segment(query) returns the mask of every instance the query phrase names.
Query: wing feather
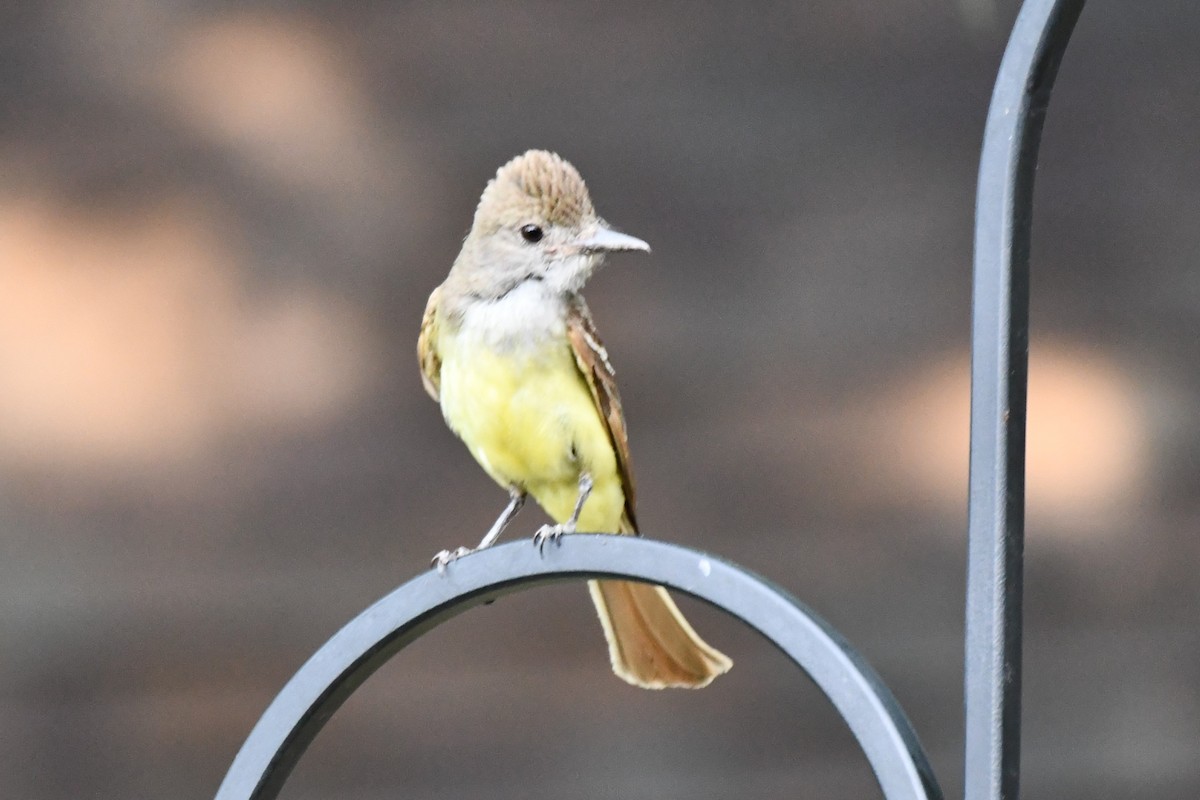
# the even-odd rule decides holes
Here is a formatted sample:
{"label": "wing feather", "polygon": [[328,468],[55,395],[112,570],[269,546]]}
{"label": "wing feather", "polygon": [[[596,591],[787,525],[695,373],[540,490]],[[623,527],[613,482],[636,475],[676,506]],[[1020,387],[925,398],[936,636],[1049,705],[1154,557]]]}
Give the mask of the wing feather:
{"label": "wing feather", "polygon": [[630,533],[637,533],[635,510],[635,487],[626,427],[614,371],[583,298],[576,295],[568,307],[567,332],[576,363],[588,386],[601,418],[605,424],[616,453],[625,501],[623,527]]}
{"label": "wing feather", "polygon": [[417,349],[423,384],[426,390],[435,401],[439,401],[441,358],[437,348],[438,310],[441,287],[437,287],[430,295],[421,325]]}

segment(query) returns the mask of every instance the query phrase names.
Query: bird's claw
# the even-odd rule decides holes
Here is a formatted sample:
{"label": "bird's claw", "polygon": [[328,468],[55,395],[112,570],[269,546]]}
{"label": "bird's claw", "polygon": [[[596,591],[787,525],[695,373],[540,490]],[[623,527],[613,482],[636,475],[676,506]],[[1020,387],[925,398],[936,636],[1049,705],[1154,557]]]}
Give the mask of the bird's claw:
{"label": "bird's claw", "polygon": [[459,547],[453,550],[443,550],[437,553],[431,560],[431,566],[436,568],[439,574],[444,574],[448,565],[459,558],[469,554],[473,551],[465,547]]}
{"label": "bird's claw", "polygon": [[564,534],[573,533],[573,529],[569,529],[568,526],[562,524],[552,525],[546,525],[542,526],[535,534],[533,538],[534,545],[538,547],[540,553],[544,552],[544,547],[547,541],[550,541],[557,545],[561,543],[561,539]]}

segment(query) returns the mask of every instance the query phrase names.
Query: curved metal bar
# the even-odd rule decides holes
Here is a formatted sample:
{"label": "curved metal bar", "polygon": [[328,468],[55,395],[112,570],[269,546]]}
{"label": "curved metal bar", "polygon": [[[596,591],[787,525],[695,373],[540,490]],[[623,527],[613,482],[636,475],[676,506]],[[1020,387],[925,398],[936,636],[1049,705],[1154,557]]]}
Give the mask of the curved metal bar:
{"label": "curved metal bar", "polygon": [[939,800],[942,796],[915,733],[889,691],[865,661],[826,622],[778,588],[728,562],[687,548],[641,538],[609,535],[573,535],[546,549],[543,557],[529,542],[516,542],[482,551],[453,562],[443,576],[432,570],[413,579],[374,604],[332,637],[296,674],[269,706],[238,753],[216,796],[217,800],[274,799],[297,760],[331,715],[376,669],[423,633],[467,609],[506,594],[550,582],[598,577],[635,579],[664,585],[710,602],[748,623],[803,668],[834,704],[858,740],[888,800]]}
{"label": "curved metal bar", "polygon": [[988,114],[978,178],[974,264],[966,666],[965,797],[969,800],[1016,800],[1019,782],[1021,633],[1025,436],[1028,344],[1029,250],[1033,180],[1042,125],[1057,68],[1085,0],[1029,0],[1021,8],[1001,63]]}

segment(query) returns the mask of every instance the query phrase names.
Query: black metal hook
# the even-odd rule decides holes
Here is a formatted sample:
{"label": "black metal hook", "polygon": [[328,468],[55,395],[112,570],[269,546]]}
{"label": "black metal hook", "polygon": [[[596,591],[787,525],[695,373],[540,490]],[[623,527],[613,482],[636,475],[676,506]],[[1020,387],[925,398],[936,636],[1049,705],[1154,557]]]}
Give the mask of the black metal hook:
{"label": "black metal hook", "polygon": [[749,624],[803,668],[834,704],[860,743],[885,795],[893,800],[939,800],[942,796],[916,735],[888,689],[870,667],[826,622],[786,593],[737,566],[704,553],[645,538],[608,535],[570,535],[542,555],[529,542],[515,542],[481,551],[454,562],[443,576],[431,570],[406,583],[363,612],[327,642],[291,679],[260,719],[234,761],[217,794],[217,800],[265,800],[276,797],[296,761],[336,709],[383,663],[425,632],[461,612],[506,594],[550,582],[591,578],[626,578],[660,584],[705,600]]}
{"label": "black metal hook", "polygon": [[1041,130],[1056,71],[1085,0],[1028,0],[1019,13],[1002,60],[987,117],[977,188],[973,298],[972,365],[965,702],[965,795],[968,800],[1017,800],[1019,784],[1022,574],[1029,291],[1029,250],[1033,183]]}

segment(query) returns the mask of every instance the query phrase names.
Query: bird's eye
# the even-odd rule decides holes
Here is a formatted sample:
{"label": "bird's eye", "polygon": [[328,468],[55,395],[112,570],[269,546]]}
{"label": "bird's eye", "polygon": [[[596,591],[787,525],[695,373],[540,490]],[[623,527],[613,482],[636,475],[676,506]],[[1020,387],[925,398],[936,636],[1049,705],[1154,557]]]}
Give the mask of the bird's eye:
{"label": "bird's eye", "polygon": [[520,229],[520,233],[524,240],[531,243],[535,243],[541,240],[544,235],[543,229],[535,224],[527,224]]}

